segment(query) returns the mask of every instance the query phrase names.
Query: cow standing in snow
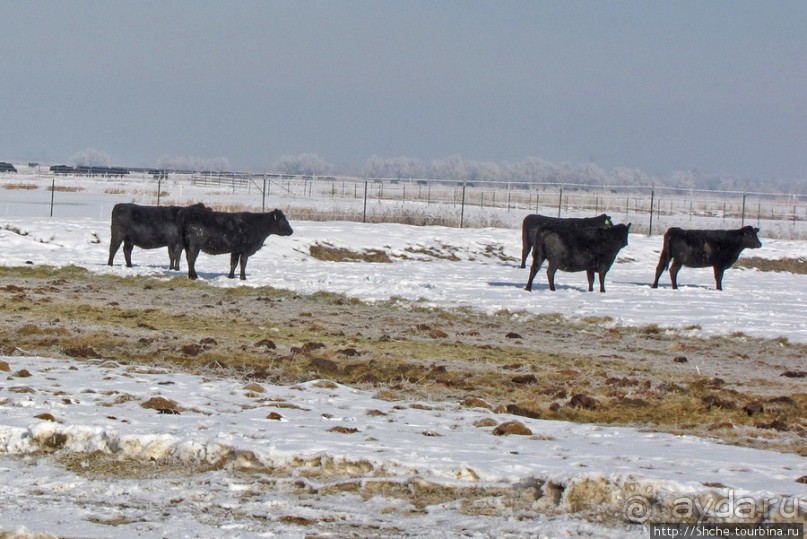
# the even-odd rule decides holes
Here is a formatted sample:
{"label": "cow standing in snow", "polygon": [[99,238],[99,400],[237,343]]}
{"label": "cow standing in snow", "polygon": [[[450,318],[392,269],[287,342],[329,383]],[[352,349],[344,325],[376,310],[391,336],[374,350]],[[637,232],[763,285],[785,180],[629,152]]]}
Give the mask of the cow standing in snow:
{"label": "cow standing in snow", "polygon": [[177,217],[181,207],[175,206],[145,206],[129,203],[122,203],[114,205],[111,216],[111,236],[109,252],[108,265],[112,266],[115,256],[122,242],[124,255],[127,267],[132,267],[131,254],[134,246],[146,249],[152,249],[167,246],[169,255],[169,269],[174,270],[180,270],[179,261],[183,248],[177,228]]}
{"label": "cow standing in snow", "polygon": [[546,216],[539,214],[532,214],[525,217],[522,224],[522,251],[521,268],[526,268],[526,259],[535,245],[536,235],[540,227],[546,225],[563,225],[574,228],[577,227],[603,227],[612,225],[611,217],[606,214],[602,214],[596,217],[576,218],[558,218]]}
{"label": "cow standing in snow", "polygon": [[712,266],[717,290],[722,290],[722,280],[724,272],[736,262],[744,248],[760,248],[762,245],[758,237],[759,229],[748,225],[740,229],[730,230],[687,230],[676,227],[669,228],[664,235],[663,246],[652,287],[656,289],[661,275],[668,267],[673,289],[678,289],[677,274],[683,266],[699,268]]}
{"label": "cow standing in snow", "polygon": [[619,251],[628,244],[630,225],[620,224],[611,227],[601,228],[580,228],[548,225],[539,229],[533,251],[533,261],[525,290],[531,291],[534,278],[545,258],[548,262],[547,275],[550,290],[555,291],[554,277],[557,271],[574,272],[586,271],[589,291],[593,291],[594,273],[599,275],[600,292],[605,292],[605,276],[614,262]]}
{"label": "cow standing in snow", "polygon": [[196,204],[182,209],[178,216],[178,229],[185,249],[188,266],[188,277],[193,280],[198,278],[195,268],[195,263],[200,251],[214,255],[230,253],[230,278],[234,278],[235,269],[240,263],[240,280],[246,280],[245,268],[248,258],[259,250],[268,236],[272,234],[283,236],[292,235],[293,231],[282,211],[276,209],[267,213],[235,212],[218,212],[206,207],[202,204]]}

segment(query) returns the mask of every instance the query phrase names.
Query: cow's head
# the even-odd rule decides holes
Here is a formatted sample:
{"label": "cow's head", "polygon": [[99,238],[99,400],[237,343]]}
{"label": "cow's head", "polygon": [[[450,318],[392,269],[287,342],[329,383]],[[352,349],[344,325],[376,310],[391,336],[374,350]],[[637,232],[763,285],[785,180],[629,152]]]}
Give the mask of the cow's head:
{"label": "cow's head", "polygon": [[742,243],[744,247],[749,248],[758,248],[762,247],[761,242],[758,237],[759,228],[754,227],[750,226],[746,226],[741,229],[742,231]]}
{"label": "cow's head", "polygon": [[627,225],[621,224],[616,226],[615,228],[620,228],[624,227],[624,231],[620,230],[620,237],[622,241],[622,247],[628,246],[628,239],[632,223],[628,223]]}
{"label": "cow's head", "polygon": [[271,212],[274,222],[275,230],[275,234],[282,236],[289,236],[293,234],[293,230],[285,216],[281,210],[277,209]]}
{"label": "cow's head", "polygon": [[610,216],[606,214],[601,214],[602,219],[603,217],[604,225],[607,226],[611,226],[614,224],[612,220],[611,216]]}

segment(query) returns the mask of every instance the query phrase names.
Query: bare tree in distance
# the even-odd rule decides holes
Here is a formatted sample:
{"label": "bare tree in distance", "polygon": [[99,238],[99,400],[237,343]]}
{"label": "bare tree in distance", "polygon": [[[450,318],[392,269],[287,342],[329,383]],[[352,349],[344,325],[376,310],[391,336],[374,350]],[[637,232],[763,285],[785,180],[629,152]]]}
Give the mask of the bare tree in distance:
{"label": "bare tree in distance", "polygon": [[295,156],[282,156],[274,166],[274,170],[285,174],[304,175],[322,175],[330,172],[334,168],[317,154],[302,154]]}
{"label": "bare tree in distance", "polygon": [[230,164],[227,158],[222,157],[216,158],[205,158],[190,156],[175,156],[168,155],[161,157],[158,161],[158,168],[168,170],[210,171],[219,172],[230,171]]}
{"label": "bare tree in distance", "polygon": [[74,166],[101,167],[108,167],[111,163],[111,159],[110,155],[100,150],[92,148],[88,148],[73,155],[69,160]]}

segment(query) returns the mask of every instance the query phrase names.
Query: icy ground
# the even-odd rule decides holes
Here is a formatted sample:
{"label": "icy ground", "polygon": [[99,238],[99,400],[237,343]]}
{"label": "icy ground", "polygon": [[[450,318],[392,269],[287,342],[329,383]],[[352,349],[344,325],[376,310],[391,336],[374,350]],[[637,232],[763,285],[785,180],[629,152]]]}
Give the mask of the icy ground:
{"label": "icy ground", "polygon": [[[150,368],[123,367],[111,362],[78,362],[32,357],[6,357],[9,370],[0,391],[3,412],[0,427],[1,530],[19,526],[69,537],[218,537],[302,536],[311,529],[345,535],[352,529],[359,535],[504,537],[525,535],[609,537],[615,533],[642,536],[641,526],[625,527],[623,521],[642,523],[649,518],[662,518],[683,501],[704,507],[718,499],[751,498],[772,515],[791,513],[804,489],[793,480],[807,472],[804,457],[721,445],[694,438],[616,428],[519,418],[532,434],[495,437],[492,426],[503,418],[484,409],[460,409],[456,404],[384,402],[369,393],[322,381],[283,387],[213,379]],[[172,467],[154,470],[150,478],[98,477],[81,474],[95,451],[119,461],[136,461],[145,473],[158,462],[171,462]],[[444,503],[419,508],[417,490],[449,491]],[[39,455],[43,450],[78,456],[73,468],[66,469]],[[568,516],[579,511],[604,523],[597,525]],[[368,497],[388,490],[389,496]]]}

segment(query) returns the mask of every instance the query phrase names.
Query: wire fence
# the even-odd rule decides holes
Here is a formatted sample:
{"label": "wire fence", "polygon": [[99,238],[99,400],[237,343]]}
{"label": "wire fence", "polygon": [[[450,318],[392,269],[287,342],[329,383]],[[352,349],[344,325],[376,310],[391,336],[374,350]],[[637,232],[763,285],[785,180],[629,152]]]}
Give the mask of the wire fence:
{"label": "wire fence", "polygon": [[158,205],[202,202],[227,209],[264,210],[271,207],[281,207],[293,218],[312,220],[346,220],[372,223],[381,222],[459,227],[499,226],[516,227],[527,213],[540,213],[561,217],[609,214],[615,222],[630,222],[637,233],[661,234],[670,226],[689,228],[735,228],[749,224],[761,228],[763,236],[787,239],[807,239],[807,195],[686,189],[645,186],[613,186],[554,183],[493,182],[429,179],[370,178],[274,174],[154,171],[129,174],[126,178],[98,177],[89,179],[78,176],[43,174],[17,179],[4,175],[0,179],[5,191],[0,197],[7,198],[14,189],[24,190],[26,180],[50,193],[50,215],[54,216],[54,207],[73,204],[78,192],[77,183],[91,181],[99,195],[106,195],[117,199]]}
{"label": "wire fence", "polygon": [[[234,188],[257,188],[263,199],[293,198],[298,206],[306,200],[319,201],[329,199],[336,202],[328,207],[319,207],[316,212],[324,219],[360,220],[366,222],[397,222],[454,226],[494,226],[499,222],[513,220],[502,218],[502,212],[517,214],[544,213],[560,217],[605,213],[624,222],[634,221],[635,230],[651,234],[662,233],[670,226],[722,228],[750,225],[771,228],[775,236],[793,239],[807,239],[807,196],[770,193],[687,189],[646,186],[603,186],[566,183],[501,183],[441,180],[271,175],[234,175],[229,177],[196,176],[190,180],[198,185]],[[479,210],[488,210],[480,216]]]}

